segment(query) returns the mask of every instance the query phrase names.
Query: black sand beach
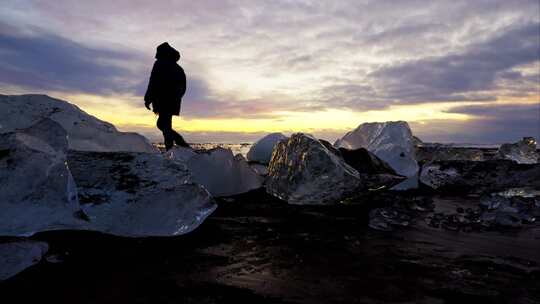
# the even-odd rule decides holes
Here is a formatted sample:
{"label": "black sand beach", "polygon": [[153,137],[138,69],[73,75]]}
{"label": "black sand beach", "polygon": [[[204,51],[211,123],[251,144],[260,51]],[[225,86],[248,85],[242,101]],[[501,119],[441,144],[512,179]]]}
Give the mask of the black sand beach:
{"label": "black sand beach", "polygon": [[537,222],[518,229],[497,229],[489,231],[453,231],[428,225],[426,219],[435,212],[453,212],[457,208],[474,208],[478,203],[478,197],[434,197],[435,211],[414,212],[409,226],[396,228],[391,232],[376,231],[368,227],[368,209],[391,198],[376,199],[366,205],[308,206],[289,205],[258,190],[233,198],[219,200],[219,208],[194,233],[174,238],[153,238],[139,239],[121,238],[92,232],[70,231],[45,232],[35,235],[32,239],[47,241],[51,248],[47,259],[0,284],[0,294],[14,302],[35,301],[57,303],[336,303],[463,303],[470,300],[479,303],[535,303],[540,301],[540,288],[537,282],[540,275],[540,226]]}

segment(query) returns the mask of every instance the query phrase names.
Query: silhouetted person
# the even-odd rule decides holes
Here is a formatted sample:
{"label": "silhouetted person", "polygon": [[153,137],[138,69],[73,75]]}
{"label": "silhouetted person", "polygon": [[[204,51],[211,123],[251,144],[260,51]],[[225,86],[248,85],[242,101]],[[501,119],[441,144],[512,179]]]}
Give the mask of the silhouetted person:
{"label": "silhouetted person", "polygon": [[173,142],[180,146],[189,147],[181,135],[172,129],[172,115],[178,116],[180,112],[181,100],[186,91],[186,78],[183,68],[176,63],[180,58],[180,53],[166,42],[157,47],[157,51],[155,56],[156,60],[153,66],[148,87],[144,99],[146,108],[150,109],[150,103],[153,107],[153,112],[158,114],[157,127],[162,131],[164,138],[164,143],[167,150],[173,147]]}

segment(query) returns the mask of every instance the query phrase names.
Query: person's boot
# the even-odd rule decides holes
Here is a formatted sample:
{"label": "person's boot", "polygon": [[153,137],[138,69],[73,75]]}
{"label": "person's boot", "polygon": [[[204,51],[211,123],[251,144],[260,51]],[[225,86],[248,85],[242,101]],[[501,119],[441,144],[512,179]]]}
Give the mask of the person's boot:
{"label": "person's boot", "polygon": [[169,150],[173,147],[173,141],[171,140],[165,140],[164,145],[165,145],[165,149],[168,151]]}
{"label": "person's boot", "polygon": [[174,142],[175,140],[176,145],[183,147],[190,148],[189,144],[188,144],[180,134],[177,133],[176,132]]}

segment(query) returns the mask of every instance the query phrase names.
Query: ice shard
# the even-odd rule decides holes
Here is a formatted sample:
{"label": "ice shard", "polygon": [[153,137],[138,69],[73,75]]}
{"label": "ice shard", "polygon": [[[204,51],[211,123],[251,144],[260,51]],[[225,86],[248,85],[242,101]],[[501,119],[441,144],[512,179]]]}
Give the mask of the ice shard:
{"label": "ice shard", "polygon": [[0,235],[11,236],[27,236],[41,231],[67,229],[78,230],[93,230],[116,235],[134,237],[181,235],[194,229],[217,207],[208,191],[193,181],[186,167],[170,160],[158,153],[114,152],[93,152],[69,150],[65,130],[56,122],[46,118],[26,129],[0,134]]}
{"label": "ice shard", "polygon": [[253,144],[247,154],[247,159],[251,162],[256,162],[267,165],[270,161],[272,154],[273,149],[278,142],[282,140],[287,139],[287,137],[281,133],[272,133],[263,137]]}
{"label": "ice shard", "polygon": [[497,157],[503,159],[509,159],[521,164],[529,164],[538,163],[539,156],[537,152],[536,141],[533,137],[525,137],[517,143],[511,144],[502,144],[498,151]]}
{"label": "ice shard", "polygon": [[122,236],[135,237],[158,236],[170,236],[188,233],[197,227],[214,211],[217,206],[211,196],[205,188],[194,182],[186,166],[170,160],[160,154],[124,152],[98,152],[70,151],[68,159],[78,191],[80,204],[86,218],[86,223],[81,228]]}
{"label": "ice shard", "polygon": [[84,222],[77,216],[81,210],[77,200],[76,188],[66,161],[67,146],[66,131],[57,123],[46,118],[26,129],[0,134],[0,235],[21,236],[30,235],[39,231],[76,227]]}
{"label": "ice shard", "polygon": [[184,164],[190,172],[194,181],[202,185],[214,196],[229,196],[247,192],[261,187],[264,179],[252,169],[244,158],[239,156],[235,157],[230,149],[219,148],[196,152],[190,149],[176,147],[168,152],[168,156],[172,159]]}
{"label": "ice shard", "polygon": [[382,122],[366,123],[362,124],[352,131],[346,134],[335,142],[334,146],[338,148],[354,149],[365,148],[387,163],[399,174],[410,178],[394,188],[399,189],[415,188],[417,185],[417,179],[419,167],[415,155],[415,147],[416,141],[407,122],[401,121],[391,121],[389,122]]}

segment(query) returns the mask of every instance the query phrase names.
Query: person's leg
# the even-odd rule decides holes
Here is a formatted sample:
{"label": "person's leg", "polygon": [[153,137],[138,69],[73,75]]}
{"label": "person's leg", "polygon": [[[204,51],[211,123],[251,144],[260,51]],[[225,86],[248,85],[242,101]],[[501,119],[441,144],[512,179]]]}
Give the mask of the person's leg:
{"label": "person's leg", "polygon": [[175,138],[172,129],[172,115],[166,114],[159,114],[159,116],[157,122],[157,127],[162,131],[164,139],[164,143],[166,150],[168,150],[173,147],[173,142]]}
{"label": "person's leg", "polygon": [[172,115],[169,121],[168,120],[169,124],[171,137],[178,146],[185,147],[190,147],[189,145],[179,133],[172,129]]}

